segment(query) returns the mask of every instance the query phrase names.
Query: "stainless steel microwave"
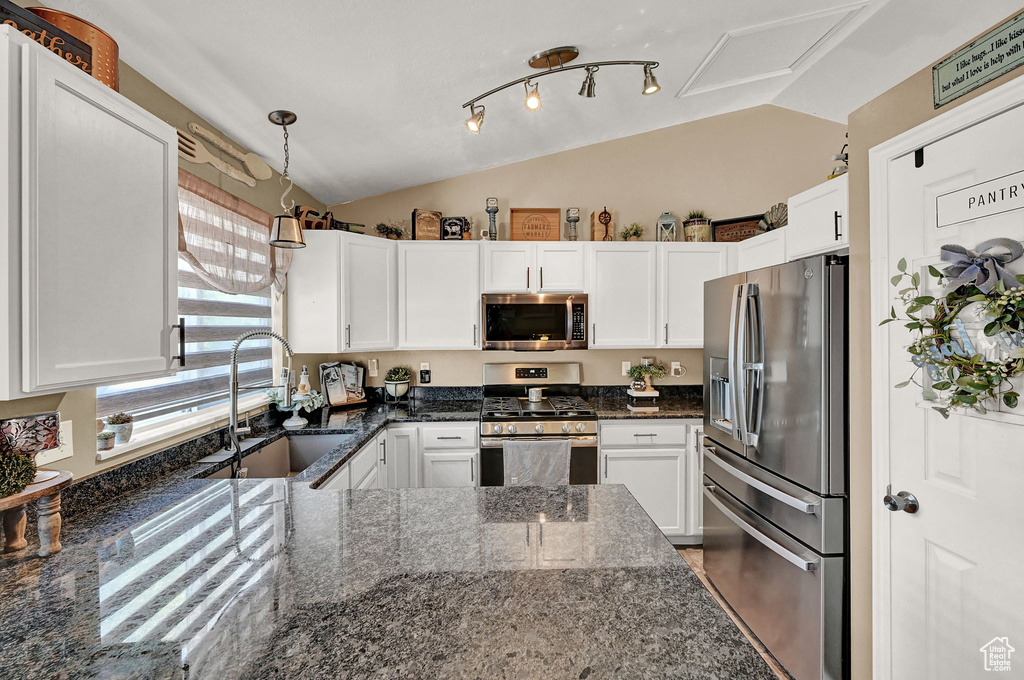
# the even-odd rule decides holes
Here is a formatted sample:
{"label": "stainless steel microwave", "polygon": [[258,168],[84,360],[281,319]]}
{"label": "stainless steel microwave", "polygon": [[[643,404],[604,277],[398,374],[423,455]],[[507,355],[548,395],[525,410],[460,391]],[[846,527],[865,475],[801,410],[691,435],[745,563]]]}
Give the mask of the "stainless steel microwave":
{"label": "stainless steel microwave", "polygon": [[482,313],[483,325],[482,348],[486,350],[542,350],[587,349],[588,344],[587,330],[588,326],[587,294],[556,295],[550,294],[484,294],[482,298]]}

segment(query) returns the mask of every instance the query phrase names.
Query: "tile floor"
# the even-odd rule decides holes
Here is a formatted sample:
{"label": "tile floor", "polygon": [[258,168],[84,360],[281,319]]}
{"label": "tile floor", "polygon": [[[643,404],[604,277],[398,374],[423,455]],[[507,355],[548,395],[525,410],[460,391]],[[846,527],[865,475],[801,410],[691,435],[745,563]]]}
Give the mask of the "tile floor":
{"label": "tile floor", "polygon": [[711,593],[744,634],[780,680],[792,680],[792,677],[783,668],[769,653],[764,646],[753,634],[711,585],[707,578],[703,568],[703,552],[701,547],[680,547],[676,549],[705,586]]}

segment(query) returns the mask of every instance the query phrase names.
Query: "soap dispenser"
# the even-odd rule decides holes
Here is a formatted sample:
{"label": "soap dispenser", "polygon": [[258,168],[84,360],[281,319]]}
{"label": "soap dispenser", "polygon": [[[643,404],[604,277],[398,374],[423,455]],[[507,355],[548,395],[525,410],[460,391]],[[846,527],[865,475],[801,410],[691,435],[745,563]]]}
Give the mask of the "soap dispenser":
{"label": "soap dispenser", "polygon": [[308,371],[306,365],[303,364],[297,390],[299,394],[308,394],[310,391],[310,387]]}

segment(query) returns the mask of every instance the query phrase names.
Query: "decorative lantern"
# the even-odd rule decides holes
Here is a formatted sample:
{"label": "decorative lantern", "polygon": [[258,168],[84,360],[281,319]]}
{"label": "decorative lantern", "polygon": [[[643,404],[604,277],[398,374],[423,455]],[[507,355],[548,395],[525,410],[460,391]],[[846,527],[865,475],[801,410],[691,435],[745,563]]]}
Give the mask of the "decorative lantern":
{"label": "decorative lantern", "polygon": [[663,242],[671,242],[676,240],[678,220],[670,211],[662,212],[662,214],[657,221],[657,240]]}

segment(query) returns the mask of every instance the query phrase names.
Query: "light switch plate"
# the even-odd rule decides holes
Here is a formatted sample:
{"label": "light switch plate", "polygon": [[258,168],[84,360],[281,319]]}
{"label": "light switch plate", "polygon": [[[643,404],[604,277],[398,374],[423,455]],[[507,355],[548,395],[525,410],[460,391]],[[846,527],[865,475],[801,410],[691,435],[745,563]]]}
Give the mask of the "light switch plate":
{"label": "light switch plate", "polygon": [[36,465],[47,465],[56,461],[72,457],[73,455],[73,440],[72,421],[69,420],[60,422],[60,430],[61,446],[55,449],[41,452],[36,456]]}
{"label": "light switch plate", "polygon": [[423,371],[429,371],[430,367],[429,362],[421,362],[420,365],[420,370]]}
{"label": "light switch plate", "polygon": [[681,362],[673,361],[670,365],[670,370],[671,376],[676,377],[680,377],[686,374],[686,369],[682,367]]}
{"label": "light switch plate", "polygon": [[378,359],[370,359],[368,362],[368,371],[369,377],[378,377]]}
{"label": "light switch plate", "polygon": [[627,361],[623,361],[621,364],[622,376],[629,376],[629,371],[631,367],[631,362]]}

